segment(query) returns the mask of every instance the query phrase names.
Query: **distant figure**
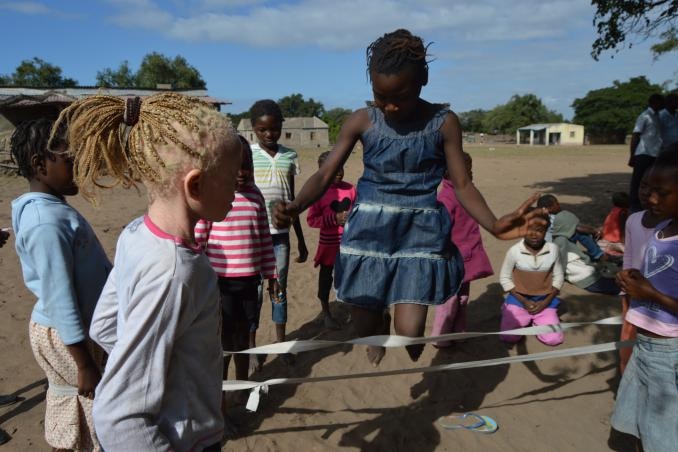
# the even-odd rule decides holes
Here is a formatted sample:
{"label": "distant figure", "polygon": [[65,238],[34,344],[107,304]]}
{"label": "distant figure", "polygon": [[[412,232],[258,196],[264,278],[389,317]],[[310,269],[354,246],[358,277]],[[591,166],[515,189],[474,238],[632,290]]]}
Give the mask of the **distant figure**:
{"label": "distant figure", "polygon": [[615,192],[612,196],[612,208],[606,217],[603,224],[601,238],[597,243],[605,253],[611,256],[620,256],[624,253],[625,231],[626,221],[629,215],[629,208],[630,198],[627,192]]}
{"label": "distant figure", "polygon": [[665,97],[665,108],[659,112],[661,131],[663,149],[666,149],[670,146],[678,142],[678,94],[672,93]]}
{"label": "distant figure", "polygon": [[[505,331],[533,325],[555,325],[560,324],[557,311],[560,301],[557,296],[564,282],[564,272],[557,245],[545,241],[546,226],[534,225],[529,227],[524,239],[511,247],[506,254],[500,273],[500,283],[507,294],[502,309],[501,330]],[[538,335],[537,339],[544,344],[554,346],[563,343],[563,332],[550,332]],[[502,334],[499,339],[508,343],[517,343],[522,336]]]}
{"label": "distant figure", "polygon": [[[569,238],[570,242],[582,244],[590,258],[594,261],[601,259],[605,254],[596,242],[601,231],[593,226],[582,224],[576,216],[575,217],[577,222],[574,230]],[[555,219],[557,214],[563,211],[557,199],[554,195],[547,194],[540,197],[537,202],[537,207],[545,208],[549,211],[550,226],[546,234],[546,241],[553,241],[553,230],[556,223]]]}
{"label": "distant figure", "polygon": [[[334,180],[321,199],[317,201],[310,207],[307,217],[307,223],[311,227],[320,229],[319,243],[314,260],[314,266],[319,267],[318,290],[318,298],[321,304],[324,326],[330,329],[340,329],[340,324],[331,314],[329,307],[329,296],[333,282],[333,273],[335,261],[338,253],[345,225],[356,197],[356,191],[353,185],[343,180],[344,172],[342,167],[336,174]],[[321,154],[318,158],[318,166],[321,167],[330,153],[329,151]]]}
{"label": "distant figure", "polygon": [[[442,203],[451,216],[453,226],[450,239],[458,248],[464,263],[464,277],[458,293],[450,298],[442,305],[436,307],[434,320],[431,335],[436,336],[449,333],[464,332],[466,328],[466,310],[469,299],[471,281],[493,275],[492,266],[483,246],[479,225],[461,205],[457,197],[448,172],[446,172],[438,196],[438,201]],[[469,179],[473,181],[472,164],[472,158],[467,152],[463,152],[464,161]],[[452,345],[451,341],[435,343],[435,347],[446,347]]]}
{"label": "distant figure", "polygon": [[636,212],[641,210],[640,201],[638,197],[638,188],[642,177],[646,170],[651,167],[662,148],[662,139],[659,112],[664,106],[664,98],[659,94],[652,94],[648,100],[648,108],[640,114],[636,121],[630,145],[630,158],[629,165],[633,167],[633,171],[630,188],[631,212]]}

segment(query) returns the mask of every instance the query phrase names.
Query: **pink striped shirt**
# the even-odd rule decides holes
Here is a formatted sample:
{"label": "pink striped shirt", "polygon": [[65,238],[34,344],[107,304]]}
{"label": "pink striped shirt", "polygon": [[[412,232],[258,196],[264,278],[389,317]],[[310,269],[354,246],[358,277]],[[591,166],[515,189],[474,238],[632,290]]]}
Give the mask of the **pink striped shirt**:
{"label": "pink striped shirt", "polygon": [[241,191],[236,191],[232,208],[224,220],[220,222],[209,222],[201,219],[195,226],[195,241],[204,248],[213,268],[219,277],[229,278],[255,276],[261,274],[264,279],[276,278],[276,264],[263,196],[257,187],[252,184],[247,186]]}

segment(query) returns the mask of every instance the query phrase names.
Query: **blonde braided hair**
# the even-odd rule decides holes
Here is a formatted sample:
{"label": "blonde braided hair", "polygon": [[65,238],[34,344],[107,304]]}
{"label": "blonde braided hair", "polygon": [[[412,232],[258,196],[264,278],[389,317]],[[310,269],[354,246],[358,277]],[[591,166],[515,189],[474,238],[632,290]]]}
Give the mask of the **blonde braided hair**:
{"label": "blonde braided hair", "polygon": [[119,184],[128,189],[142,181],[153,193],[162,194],[173,186],[178,172],[189,167],[207,170],[217,162],[216,150],[221,146],[240,146],[236,133],[227,117],[221,114],[199,99],[175,93],[163,93],[130,103],[127,99],[111,96],[92,96],[75,102],[62,111],[54,126],[50,142],[58,138],[56,132],[64,123],[67,128],[67,140],[74,155],[74,178],[84,196],[93,201],[95,188],[110,188]]}

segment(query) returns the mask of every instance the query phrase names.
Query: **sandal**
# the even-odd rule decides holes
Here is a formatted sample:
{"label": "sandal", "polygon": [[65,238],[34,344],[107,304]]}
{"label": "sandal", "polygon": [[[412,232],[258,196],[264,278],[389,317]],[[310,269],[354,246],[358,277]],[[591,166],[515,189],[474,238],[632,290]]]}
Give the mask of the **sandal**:
{"label": "sandal", "polygon": [[454,416],[449,416],[440,421],[440,425],[444,428],[449,430],[462,429],[483,433],[494,433],[498,428],[497,423],[490,417],[469,412],[459,416],[453,415]]}

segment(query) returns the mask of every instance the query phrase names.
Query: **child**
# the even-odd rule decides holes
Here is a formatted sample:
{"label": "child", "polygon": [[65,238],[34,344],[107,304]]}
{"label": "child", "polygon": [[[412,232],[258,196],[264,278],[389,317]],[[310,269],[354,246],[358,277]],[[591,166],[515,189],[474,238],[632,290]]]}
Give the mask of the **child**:
{"label": "child", "polygon": [[[445,105],[428,103],[419,96],[428,79],[427,52],[422,40],[406,30],[401,29],[378,38],[367,50],[368,69],[374,95],[374,105],[354,112],[342,126],[336,145],[321,168],[309,178],[295,200],[276,204],[274,224],[288,225],[325,192],[359,140],[362,144],[365,171],[357,186],[357,200],[349,216],[335,267],[337,299],[352,305],[352,324],[359,336],[388,334],[389,326],[385,321],[384,310],[395,304],[395,329],[397,334],[413,337],[423,336],[428,306],[440,305],[456,293],[463,278],[463,262],[455,246],[450,242],[451,222],[442,205],[437,202],[436,193],[446,168],[461,204],[479,224],[499,238],[515,238],[525,233],[528,221],[537,213],[524,214],[527,208],[537,197],[531,197],[515,212],[497,220],[469,178],[463,160],[459,119]],[[384,355],[384,347],[370,346],[367,350],[369,360],[376,366]],[[406,349],[413,360],[417,360],[423,349],[419,344]]]}
{"label": "child", "polygon": [[[585,249],[592,260],[597,261],[603,257],[604,253],[596,242],[596,238],[600,235],[600,231],[592,226],[581,224],[577,218],[576,228],[568,239],[574,243],[580,243]],[[556,197],[552,195],[542,195],[537,202],[537,207],[547,208],[551,225],[546,235],[546,241],[553,241],[553,229],[556,225],[556,215],[563,211]]]}
{"label": "child", "polygon": [[[320,228],[320,234],[318,247],[314,260],[314,267],[320,266],[318,282],[318,297],[321,303],[325,327],[332,329],[340,329],[339,323],[333,318],[329,309],[329,296],[333,281],[333,272],[335,260],[338,252],[346,220],[355,200],[356,194],[355,187],[350,183],[343,181],[344,171],[340,167],[333,182],[320,200],[314,203],[308,211],[307,222],[310,227]],[[318,165],[320,168],[331,152],[324,152],[318,158]]]}
{"label": "child", "polygon": [[[464,332],[466,327],[466,308],[469,297],[471,281],[493,275],[491,264],[483,246],[478,224],[459,203],[453,186],[449,179],[449,175],[446,171],[438,196],[438,201],[444,205],[452,220],[453,226],[451,236],[452,242],[457,245],[464,262],[464,279],[457,295],[453,296],[442,305],[436,307],[434,322],[431,335],[435,336],[455,332]],[[464,161],[469,179],[473,181],[472,166],[472,158],[467,152],[463,152]],[[454,342],[448,341],[435,343],[435,347],[450,347]]]}
{"label": "child", "polygon": [[[278,342],[284,341],[287,318],[287,281],[290,251],[288,227],[276,227],[272,221],[272,207],[276,201],[290,202],[294,200],[295,187],[294,179],[300,172],[296,151],[278,144],[282,129],[283,116],[278,104],[271,100],[259,100],[253,104],[249,111],[251,123],[258,142],[252,146],[252,151],[255,182],[263,194],[267,206],[271,233],[276,260],[276,265],[280,292],[277,298],[272,298],[272,319],[276,326],[276,338]],[[297,239],[299,256],[295,262],[301,263],[306,261],[308,254],[300,222],[298,218],[292,223]],[[293,360],[293,356],[288,354],[283,357],[290,364]]]}
{"label": "child", "polygon": [[241,145],[227,118],[197,99],[173,93],[163,93],[143,99],[93,96],[75,102],[61,113],[58,122],[69,122],[69,142],[75,151],[75,179],[85,188],[110,186],[111,181],[129,187],[142,180],[148,192],[149,204],[147,213],[128,224],[119,237],[113,269],[101,294],[90,329],[90,335],[109,355],[105,370],[97,390],[93,412],[97,434],[104,450],[125,450],[219,450],[223,431],[223,418],[221,413],[223,354],[220,338],[219,293],[216,276],[207,258],[195,242],[194,230],[197,220],[220,221],[225,217],[233,200],[237,170],[240,166]]}
{"label": "child", "polygon": [[45,437],[48,444],[56,449],[85,450],[100,450],[92,420],[92,402],[97,384],[101,377],[101,351],[88,338],[87,331],[91,323],[94,310],[111,268],[110,262],[90,225],[64,198],[78,194],[78,187],[73,180],[73,162],[61,127],[48,148],[48,142],[53,122],[45,119],[21,123],[13,133],[11,140],[12,159],[17,163],[19,174],[29,181],[29,191],[12,202],[12,226],[16,236],[16,251],[20,259],[25,285],[38,298],[31,315],[29,330],[30,343],[36,360],[47,376],[48,384],[45,418]]}
{"label": "child", "polygon": [[[222,322],[222,345],[226,351],[238,351],[257,346],[255,336],[258,328],[261,306],[258,302],[258,288],[263,278],[268,280],[268,291],[275,297],[278,291],[276,287],[275,260],[264,200],[260,192],[253,182],[252,154],[249,144],[244,137],[240,137],[242,163],[236,181],[236,191],[233,206],[226,218],[218,222],[198,221],[195,230],[196,242],[203,247],[218,277],[221,296]],[[248,380],[248,355],[234,354],[236,380]],[[230,358],[225,358],[223,376],[227,380]],[[252,369],[258,369],[257,355],[251,355]]]}
{"label": "child", "polygon": [[621,291],[613,278],[605,278],[591,262],[590,257],[575,243],[570,239],[574,234],[579,221],[575,215],[568,211],[561,211],[554,216],[553,237],[553,243],[558,246],[562,266],[565,273],[565,279],[572,284],[589,292],[616,295]]}
{"label": "child", "polygon": [[[557,308],[560,302],[557,296],[564,281],[563,267],[559,257],[558,247],[553,243],[544,241],[547,227],[539,225],[529,227],[525,239],[509,248],[500,271],[500,282],[507,295],[502,308],[501,330],[504,331],[533,325],[554,325],[559,324]],[[538,335],[537,339],[546,345],[555,346],[563,342],[563,332],[552,332]],[[518,343],[522,336],[500,334],[500,340],[509,343]]]}
{"label": "child", "polygon": [[618,275],[619,284],[632,301],[625,319],[637,327],[638,338],[620,384],[611,423],[616,430],[630,434],[640,439],[644,451],[665,451],[674,450],[678,441],[678,430],[676,420],[678,416],[678,350],[678,145],[659,155],[648,177],[649,193],[648,204],[653,214],[665,219],[655,229],[647,245],[641,269],[624,269]]}
{"label": "child", "polygon": [[606,217],[603,224],[601,239],[598,243],[607,255],[618,256],[624,253],[625,231],[625,225],[629,212],[629,204],[630,200],[629,195],[625,192],[615,192],[612,196],[612,201],[613,207]]}
{"label": "child", "polygon": [[[642,269],[643,260],[647,243],[652,237],[654,229],[661,220],[649,207],[649,191],[648,180],[649,172],[646,171],[640,182],[638,195],[642,206],[645,210],[631,214],[626,220],[625,231],[625,246],[623,260],[623,269]],[[637,335],[635,326],[628,322],[625,317],[629,307],[630,300],[627,294],[621,294],[623,323],[621,331],[620,341],[635,340]],[[627,347],[619,350],[620,360],[620,372],[623,374],[631,354],[632,349]]]}

